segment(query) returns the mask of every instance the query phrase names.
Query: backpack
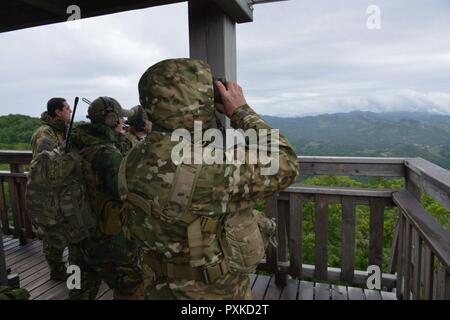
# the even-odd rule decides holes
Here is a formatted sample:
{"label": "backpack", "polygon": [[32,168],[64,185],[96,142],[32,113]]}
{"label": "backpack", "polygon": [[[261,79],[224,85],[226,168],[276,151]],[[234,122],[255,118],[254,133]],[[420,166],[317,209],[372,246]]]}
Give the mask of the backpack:
{"label": "backpack", "polygon": [[53,247],[60,248],[66,245],[61,239],[65,239],[69,243],[77,243],[93,235],[96,230],[96,218],[92,209],[86,185],[89,175],[85,172],[91,172],[90,163],[86,161],[80,152],[73,148],[67,153],[60,147],[50,151],[44,151],[38,154],[31,162],[28,177],[26,198],[28,211],[39,236]]}

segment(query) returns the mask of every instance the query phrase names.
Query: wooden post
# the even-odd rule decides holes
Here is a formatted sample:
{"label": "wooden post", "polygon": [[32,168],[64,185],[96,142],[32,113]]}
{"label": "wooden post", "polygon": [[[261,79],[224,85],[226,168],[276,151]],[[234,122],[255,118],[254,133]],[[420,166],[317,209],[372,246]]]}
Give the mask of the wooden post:
{"label": "wooden post", "polygon": [[[217,78],[224,78],[233,81],[237,81],[237,60],[236,37],[236,23],[227,15],[222,10],[215,2],[208,0],[189,0],[189,27],[190,57],[207,61],[211,67],[213,76]],[[230,120],[222,114],[216,113],[217,118],[221,121],[224,127],[230,127]]]}
{"label": "wooden post", "polygon": [[7,275],[6,262],[3,244],[3,236],[2,229],[0,226],[0,285],[4,285],[3,286],[7,285],[8,281],[7,280]]}
{"label": "wooden post", "polygon": [[8,208],[7,208],[5,195],[4,184],[3,178],[0,177],[0,217],[2,225],[2,229],[3,233],[8,235],[12,233],[11,232],[8,219]]}

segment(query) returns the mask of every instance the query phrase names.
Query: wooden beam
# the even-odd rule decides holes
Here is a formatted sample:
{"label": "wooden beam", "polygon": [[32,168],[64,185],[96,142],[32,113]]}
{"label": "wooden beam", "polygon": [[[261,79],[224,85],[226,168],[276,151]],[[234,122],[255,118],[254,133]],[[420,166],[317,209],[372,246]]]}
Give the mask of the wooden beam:
{"label": "wooden beam", "polygon": [[448,210],[450,210],[450,172],[432,163],[421,158],[407,159],[405,163],[408,170],[407,175],[408,180],[413,184],[420,188],[423,191],[427,193],[440,203]]}
{"label": "wooden beam", "polygon": [[405,191],[393,193],[393,200],[404,213],[410,221],[412,225],[417,231],[420,237],[425,241],[432,251],[444,265],[448,272],[450,272],[450,233],[445,230],[422,206],[409,192]]}
{"label": "wooden beam", "polygon": [[211,67],[213,76],[219,78],[225,78],[228,80],[236,81],[237,77],[236,29],[236,23],[223,12],[220,7],[208,0],[189,0],[189,29],[190,51],[190,57],[207,61]]}
{"label": "wooden beam", "polygon": [[238,23],[244,23],[253,21],[253,9],[250,2],[246,0],[213,0],[217,5],[217,6],[221,8],[224,13],[228,15],[231,19]]}
{"label": "wooden beam", "polygon": [[39,9],[46,11],[53,14],[57,16],[62,16],[66,15],[66,13],[67,7],[61,4],[61,1],[53,0],[19,0],[19,1],[32,6]]}
{"label": "wooden beam", "polygon": [[298,158],[299,166],[301,175],[328,175],[351,176],[366,176],[389,177],[404,177],[405,173],[404,158],[375,158],[369,157],[365,158],[347,157],[313,157],[303,156]]}

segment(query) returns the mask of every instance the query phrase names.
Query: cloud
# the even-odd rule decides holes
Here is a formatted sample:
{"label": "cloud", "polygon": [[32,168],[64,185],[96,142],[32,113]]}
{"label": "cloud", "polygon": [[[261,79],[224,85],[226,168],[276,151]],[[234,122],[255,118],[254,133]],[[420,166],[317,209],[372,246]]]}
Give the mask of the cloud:
{"label": "cloud", "polygon": [[[366,29],[367,7],[373,2],[368,0],[304,1],[292,0],[283,2],[255,6],[255,22],[238,25],[238,79],[244,88],[249,102],[258,112],[273,115],[300,115],[360,110],[383,111],[430,111],[450,114],[450,21],[448,14],[450,7],[448,0],[413,1],[409,0],[377,0],[381,9],[382,29],[378,31]],[[189,55],[187,4],[178,4],[127,12],[82,20],[80,29],[69,29],[66,24],[57,24],[0,34],[0,96],[2,100],[0,114],[21,113],[36,116],[41,112],[50,96],[63,96],[71,101],[76,95],[93,99],[100,95],[114,96],[125,106],[135,105],[138,101],[137,82],[146,68],[160,60],[173,57],[185,57]],[[80,104],[79,114],[86,112],[87,105]]]}

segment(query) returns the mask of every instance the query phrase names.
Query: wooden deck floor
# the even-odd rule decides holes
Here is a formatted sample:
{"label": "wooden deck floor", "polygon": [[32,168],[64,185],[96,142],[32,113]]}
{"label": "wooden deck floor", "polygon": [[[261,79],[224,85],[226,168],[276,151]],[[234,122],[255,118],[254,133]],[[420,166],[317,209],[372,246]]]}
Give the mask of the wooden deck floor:
{"label": "wooden deck floor", "polygon": [[[5,236],[3,239],[7,267],[11,268],[12,272],[20,274],[20,286],[26,288],[30,293],[31,299],[38,300],[60,300],[67,299],[68,295],[68,291],[65,283],[57,281],[50,280],[49,275],[49,270],[42,249],[42,245],[41,241],[33,241],[24,246],[20,246],[18,240]],[[274,277],[251,274],[253,298],[257,300],[374,300],[396,300],[395,294],[390,292],[382,292],[352,287],[340,286],[289,279],[286,288],[281,288],[277,287],[274,282]],[[112,291],[103,283],[96,299],[103,300],[108,300],[112,299]],[[67,251],[63,256],[67,259]]]}

